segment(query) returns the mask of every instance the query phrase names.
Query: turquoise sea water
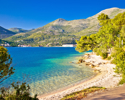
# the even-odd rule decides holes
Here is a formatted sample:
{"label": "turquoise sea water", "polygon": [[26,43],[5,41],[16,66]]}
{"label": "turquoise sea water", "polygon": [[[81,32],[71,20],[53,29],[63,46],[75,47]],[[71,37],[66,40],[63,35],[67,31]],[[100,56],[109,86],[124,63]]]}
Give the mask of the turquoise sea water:
{"label": "turquoise sea water", "polygon": [[74,63],[70,63],[71,61],[75,62],[77,56],[83,56],[84,53],[80,53],[76,52],[74,47],[69,47],[71,48],[65,47],[67,48],[59,47],[34,47],[22,48],[14,47],[10,47],[8,48],[7,48],[9,53],[13,59],[13,62],[11,66],[12,66],[15,68],[14,75],[13,75],[9,78],[3,82],[4,87],[5,86],[9,86],[7,85],[11,84],[14,80],[15,82],[20,81],[20,82],[25,81],[30,84],[31,88],[31,94],[35,94],[37,93],[39,95],[45,94],[59,89],[81,81],[86,79],[94,75],[92,69],[86,66],[79,66],[79,65]]}

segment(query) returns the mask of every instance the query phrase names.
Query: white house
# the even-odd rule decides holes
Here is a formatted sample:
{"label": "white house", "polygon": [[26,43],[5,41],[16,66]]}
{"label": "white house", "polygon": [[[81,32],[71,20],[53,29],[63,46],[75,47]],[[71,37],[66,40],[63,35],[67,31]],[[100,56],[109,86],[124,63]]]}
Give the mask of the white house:
{"label": "white house", "polygon": [[72,44],[63,44],[62,47],[74,47],[74,45]]}

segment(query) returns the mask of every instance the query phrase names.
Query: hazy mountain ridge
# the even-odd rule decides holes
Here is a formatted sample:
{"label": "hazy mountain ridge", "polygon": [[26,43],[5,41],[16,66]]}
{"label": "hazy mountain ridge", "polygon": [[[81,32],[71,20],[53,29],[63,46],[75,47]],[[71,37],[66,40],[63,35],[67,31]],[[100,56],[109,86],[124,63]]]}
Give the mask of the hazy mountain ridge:
{"label": "hazy mountain ridge", "polygon": [[32,30],[27,30],[20,28],[9,28],[11,29],[7,29],[9,30],[16,33],[23,33],[31,31]]}
{"label": "hazy mountain ridge", "polygon": [[6,38],[16,34],[17,33],[15,33],[4,28],[0,26],[0,39]]}
{"label": "hazy mountain ridge", "polygon": [[99,30],[100,26],[98,21],[97,18],[101,13],[105,13],[106,14],[111,18],[112,18],[118,14],[119,13],[125,12],[125,9],[114,8],[110,8],[102,11],[93,16],[86,19],[73,20],[69,21],[68,21],[64,19],[60,18],[44,26],[33,30],[25,33],[26,34],[17,34],[13,36],[6,39],[6,40],[10,40],[15,42],[19,41],[17,42],[24,44],[22,43],[30,44],[35,46],[38,45],[42,45],[46,46],[47,44],[51,44],[51,46],[58,45],[60,45],[64,43],[74,43],[75,39],[79,39],[82,35],[87,35],[95,33]]}

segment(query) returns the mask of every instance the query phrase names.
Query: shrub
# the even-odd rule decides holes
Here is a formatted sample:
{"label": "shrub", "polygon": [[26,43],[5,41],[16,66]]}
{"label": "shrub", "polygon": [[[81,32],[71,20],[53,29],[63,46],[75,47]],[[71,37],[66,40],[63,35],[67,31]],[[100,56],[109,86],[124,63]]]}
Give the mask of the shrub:
{"label": "shrub", "polygon": [[119,84],[124,84],[125,82],[125,75],[123,75],[121,81],[120,80]]}
{"label": "shrub", "polygon": [[14,90],[13,89],[14,92],[11,91],[11,93],[9,92],[10,90],[9,91],[10,87],[7,91],[7,89],[3,87],[2,89],[1,87],[0,93],[1,91],[0,100],[38,100],[37,95],[36,95],[33,97],[30,96],[30,91],[29,93],[30,88],[29,85],[28,85],[25,83],[19,84],[19,82],[15,83],[13,82],[11,85]]}
{"label": "shrub", "polygon": [[79,91],[69,94],[62,98],[61,100],[80,100],[85,97],[90,93],[97,91],[98,91],[102,90],[100,91],[107,89],[103,87],[96,87],[94,86],[80,91]]}
{"label": "shrub", "polygon": [[97,48],[94,48],[93,51],[96,52],[97,52]]}
{"label": "shrub", "polygon": [[94,50],[98,56],[99,55],[101,54],[101,50],[99,48],[95,48]]}
{"label": "shrub", "polygon": [[102,53],[100,54],[104,60],[105,59],[108,57],[108,53]]}
{"label": "shrub", "polygon": [[107,60],[111,60],[111,56],[110,55],[107,59]]}

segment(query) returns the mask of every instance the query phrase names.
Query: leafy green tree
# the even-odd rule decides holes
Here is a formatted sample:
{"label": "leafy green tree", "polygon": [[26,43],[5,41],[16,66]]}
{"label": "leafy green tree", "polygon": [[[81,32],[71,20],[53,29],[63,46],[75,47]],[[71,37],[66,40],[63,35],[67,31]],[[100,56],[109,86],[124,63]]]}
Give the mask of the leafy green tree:
{"label": "leafy green tree", "polygon": [[113,58],[112,63],[116,64],[115,71],[117,73],[122,74],[122,80],[120,81],[120,85],[121,84],[125,83],[125,50],[124,49],[120,47],[121,48],[117,47],[114,49],[114,53],[113,51],[112,56],[114,59]]}
{"label": "leafy green tree", "polygon": [[6,48],[5,48],[1,46],[0,47],[0,83],[1,83],[6,79],[11,76],[14,72],[14,71],[13,67],[10,67],[11,62],[12,64],[12,59],[8,53]]}
{"label": "leafy green tree", "polygon": [[76,40],[77,45],[76,48],[77,51],[82,52],[90,50],[88,42],[88,36],[82,36],[79,41]]}
{"label": "leafy green tree", "polygon": [[117,73],[121,73],[122,75],[122,79],[120,83],[125,83],[125,12],[124,12],[117,15],[112,19],[109,18],[108,15],[102,13],[102,14],[98,16],[98,19],[100,23],[101,27],[98,32],[94,35],[86,36],[82,36],[80,40],[75,42],[77,42],[77,45],[76,50],[80,52],[82,52],[92,49],[90,50],[94,50],[94,53],[95,51],[97,55],[101,55],[104,59],[108,57],[109,50],[111,54],[110,59],[113,58],[112,63],[116,64],[115,72]]}
{"label": "leafy green tree", "polygon": [[96,41],[94,40],[96,40],[96,36],[94,34],[90,36],[82,36],[79,41],[76,40],[77,45],[76,48],[77,51],[82,52],[90,50],[93,50],[96,45]]}
{"label": "leafy green tree", "polygon": [[102,13],[98,16],[98,20],[105,20],[109,19],[108,15],[107,15],[103,13]]}
{"label": "leafy green tree", "polygon": [[122,13],[120,13],[113,18],[112,21],[113,24],[119,27],[120,30],[124,24],[125,26],[125,12]]}
{"label": "leafy green tree", "polygon": [[92,50],[96,47],[98,46],[97,40],[98,38],[96,34],[91,34],[90,37],[91,51]]}
{"label": "leafy green tree", "polygon": [[102,52],[105,52],[112,48],[115,44],[115,40],[117,39],[118,35],[118,30],[116,30],[114,26],[110,24],[108,24],[103,26],[102,26],[100,30],[98,31],[97,35],[98,37],[97,42],[102,50]]}
{"label": "leafy green tree", "polygon": [[10,46],[15,47],[19,46],[18,45],[18,43],[10,43]]}
{"label": "leafy green tree", "polygon": [[107,17],[109,16],[103,13],[101,13],[98,17],[98,19],[100,23],[100,25],[105,25],[109,23],[110,23],[111,20],[109,19],[111,18]]}
{"label": "leafy green tree", "polygon": [[125,25],[123,25],[119,33],[119,38],[118,36],[117,41],[116,44],[117,42],[117,47],[121,47],[125,48]]}

